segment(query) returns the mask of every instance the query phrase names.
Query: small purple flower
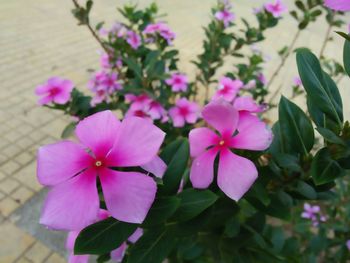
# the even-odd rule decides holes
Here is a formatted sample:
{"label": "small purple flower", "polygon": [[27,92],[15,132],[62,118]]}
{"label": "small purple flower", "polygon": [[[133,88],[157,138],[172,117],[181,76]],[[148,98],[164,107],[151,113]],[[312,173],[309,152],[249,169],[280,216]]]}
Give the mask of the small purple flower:
{"label": "small purple flower", "polygon": [[350,239],[346,241],[346,245],[349,251],[350,249]]}
{"label": "small purple flower", "polygon": [[293,82],[294,82],[294,86],[302,86],[302,82],[299,76],[295,76],[297,77],[294,77]]}
{"label": "small purple flower", "polygon": [[141,44],[141,38],[136,32],[132,31],[128,31],[127,34],[127,38],[126,40],[132,48],[136,50]]}
{"label": "small purple flower", "polygon": [[264,85],[268,84],[267,83],[267,81],[265,75],[263,73],[259,73],[257,77],[260,82]]}
{"label": "small purple flower", "polygon": [[217,11],[215,14],[215,18],[218,20],[223,22],[225,27],[228,27],[230,23],[234,21],[235,17],[233,13],[227,9],[222,9],[224,10]]}
{"label": "small purple flower", "polygon": [[287,11],[287,7],[283,4],[281,0],[276,0],[272,3],[266,3],[264,6],[266,11],[272,14],[273,16],[273,17],[277,18],[281,17],[281,15]]}
{"label": "small purple flower", "polygon": [[320,222],[326,222],[327,218],[326,216],[321,213],[321,209],[320,208],[318,205],[313,206],[308,203],[305,203],[304,206],[304,210],[301,215],[302,218],[308,219],[312,221],[312,225],[316,227],[317,226],[318,226]]}

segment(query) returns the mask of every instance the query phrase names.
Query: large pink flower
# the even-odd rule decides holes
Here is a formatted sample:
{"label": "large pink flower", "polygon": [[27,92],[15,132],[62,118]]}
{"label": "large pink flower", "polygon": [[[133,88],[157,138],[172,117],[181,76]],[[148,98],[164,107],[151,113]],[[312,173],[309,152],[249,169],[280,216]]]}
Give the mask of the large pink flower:
{"label": "large pink flower", "polygon": [[248,96],[242,96],[236,98],[233,103],[234,108],[239,111],[244,111],[251,112],[255,113],[262,112],[266,109],[266,106],[264,105],[259,105],[255,102],[253,98]]}
{"label": "large pink flower", "polygon": [[206,127],[198,128],[192,130],[189,135],[190,149],[190,154],[194,158],[191,169],[190,177],[193,187],[202,189],[207,187],[212,183],[214,176],[214,160],[219,153],[219,161],[217,182],[220,189],[229,197],[234,200],[238,201],[251,186],[257,178],[258,172],[253,162],[237,155],[230,149],[242,149],[262,151],[268,148],[272,140],[272,133],[259,118],[246,111],[239,112],[230,104],[223,100],[220,101],[214,101],[206,105],[202,113],[204,120],[218,131],[218,134]]}
{"label": "large pink flower", "polygon": [[121,122],[115,117],[111,111],[103,111],[90,116],[81,121],[76,128],[76,135],[80,141],[80,144],[69,141],[65,141],[41,147],[38,152],[37,174],[39,182],[44,185],[52,187],[48,194],[41,214],[40,223],[54,229],[71,230],[81,229],[95,220],[99,209],[99,199],[96,184],[97,176],[100,181],[108,212],[115,218],[122,221],[133,223],[141,223],[144,219],[155,198],[156,190],[156,183],[151,177],[139,172],[128,172],[111,169],[113,167],[131,167],[145,165],[155,158],[165,135],[161,130],[148,121],[135,117],[126,118]]}
{"label": "large pink flower", "polygon": [[199,116],[199,107],[197,103],[188,101],[186,98],[181,98],[176,101],[176,102],[175,106],[169,109],[169,114],[172,119],[174,127],[182,127],[187,123],[194,124],[197,120]]}
{"label": "large pink flower", "polygon": [[276,0],[272,3],[266,3],[264,6],[266,11],[270,13],[276,18],[280,17],[281,15],[287,11],[287,7],[283,4],[281,0]]}
{"label": "large pink flower", "polygon": [[166,84],[170,85],[172,87],[172,91],[175,92],[179,92],[183,91],[184,92],[187,90],[188,80],[187,76],[183,74],[177,73],[173,73],[171,77],[170,78],[165,80]]}
{"label": "large pink flower", "polygon": [[39,105],[44,105],[48,104],[52,102],[58,104],[63,104],[67,103],[70,99],[70,94],[74,86],[74,85],[70,80],[62,79],[58,77],[50,77],[52,78],[48,79],[47,83],[38,86],[35,91],[35,94],[39,96],[43,96],[38,102]]}
{"label": "large pink flower", "polygon": [[350,11],[350,1],[348,0],[324,0],[324,5],[327,7],[337,11]]}
{"label": "large pink flower", "polygon": [[216,92],[213,97],[213,100],[222,99],[223,99],[229,102],[232,102],[241,88],[242,88],[244,84],[241,80],[234,80],[228,77],[222,77],[219,82],[218,90]]}

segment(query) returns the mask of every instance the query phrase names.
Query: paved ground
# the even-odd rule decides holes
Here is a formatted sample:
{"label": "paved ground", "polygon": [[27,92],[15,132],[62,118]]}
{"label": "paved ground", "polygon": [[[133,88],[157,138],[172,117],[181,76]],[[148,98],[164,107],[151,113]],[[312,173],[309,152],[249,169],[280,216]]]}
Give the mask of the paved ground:
{"label": "paved ground", "polygon": [[[72,5],[70,1],[50,0],[20,0],[14,1],[0,0],[0,49],[1,54],[0,75],[1,79],[0,90],[0,263],[25,262],[65,262],[63,246],[64,235],[50,232],[38,225],[37,220],[45,191],[36,181],[35,152],[39,146],[58,140],[61,132],[68,120],[63,116],[47,109],[38,107],[33,93],[34,87],[53,75],[62,76],[70,79],[84,90],[89,75],[85,69],[98,67],[98,53],[99,47],[85,28],[77,26],[70,13]],[[163,11],[169,13],[167,19],[179,37],[174,44],[181,49],[181,69],[186,72],[191,72],[192,67],[189,61],[194,58],[201,46],[202,32],[200,27],[209,21],[208,10],[214,1],[204,0],[189,1],[185,0],[164,0],[158,2]],[[292,39],[295,29],[295,23],[290,19],[285,19],[280,27],[267,33],[269,40],[262,47],[263,51],[272,54],[271,59],[266,65],[266,72],[269,76],[278,62],[278,57],[273,51],[282,47]],[[303,33],[296,45],[310,46],[318,53],[326,26],[320,22]],[[116,13],[115,0],[98,1],[93,11],[93,21],[97,22],[104,18],[108,22],[114,21]],[[283,85],[283,92],[288,95],[292,79],[296,72],[294,58],[287,60],[287,66],[273,88]],[[248,1],[238,0],[235,5],[237,15],[247,16],[251,11],[251,7],[264,1]],[[339,45],[332,43],[326,48],[326,54],[341,58]],[[349,81],[342,82],[341,92],[348,97],[350,92],[347,88]],[[349,106],[345,103],[346,112],[349,118]],[[142,1],[143,6],[151,1]]]}

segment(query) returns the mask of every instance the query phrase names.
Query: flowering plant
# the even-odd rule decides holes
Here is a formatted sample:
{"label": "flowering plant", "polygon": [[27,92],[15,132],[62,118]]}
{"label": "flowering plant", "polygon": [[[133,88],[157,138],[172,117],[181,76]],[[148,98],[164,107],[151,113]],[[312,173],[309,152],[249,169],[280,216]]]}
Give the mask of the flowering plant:
{"label": "flowering plant", "polygon": [[[126,21],[113,24],[108,30],[100,23],[93,29],[88,16],[94,2],[87,0],[84,7],[74,0],[73,14],[81,24],[87,26],[104,51],[101,57],[101,70],[95,72],[88,83],[89,96],[78,90],[70,80],[54,77],[36,89],[40,104],[72,116],[72,121],[63,132],[64,141],[41,147],[38,152],[38,181],[50,189],[42,210],[40,223],[51,229],[69,231],[67,246],[70,262],[87,262],[89,254],[98,255],[98,262],[111,260],[132,263],[191,262],[305,262],[344,260],[349,254],[346,245],[350,235],[350,228],[344,227],[339,238],[329,238],[324,224],[331,221],[333,215],[325,213],[326,205],[345,196],[337,194],[338,184],[344,184],[350,160],[350,123],[344,120],[342,100],[333,77],[350,75],[350,40],[346,33],[340,33],[345,39],[343,64],[325,59],[321,50],[320,59],[305,47],[297,49],[296,54],[299,76],[295,79],[291,99],[282,96],[277,106],[273,100],[279,90],[270,95],[269,90],[285,61],[292,52],[299,33],[324,12],[330,28],[342,26],[342,13],[329,10],[319,1],[295,1],[296,9],[289,12],[298,22],[299,28],[291,45],[280,50],[281,63],[268,82],[263,72],[264,55],[253,45],[265,39],[264,32],[278,25],[287,8],[280,0],[270,2],[254,10],[258,25],[253,27],[242,17],[244,27],[237,30],[236,19],[229,1],[220,1],[212,10],[212,20],[205,29],[203,51],[194,62],[197,69],[194,75],[187,75],[178,68],[178,52],[172,44],[176,35],[165,22],[157,20],[157,7],[154,3],[143,11],[132,5],[119,9]],[[308,220],[319,235],[316,241],[308,242],[306,231],[300,232],[297,227],[297,220]],[[239,57],[241,62],[229,68],[227,73],[219,75],[220,70],[224,70],[226,58]],[[306,112],[290,100],[301,95],[305,96],[307,103]],[[270,129],[267,112],[278,107],[278,119]],[[78,142],[66,140],[74,132]],[[323,202],[323,207],[313,204]],[[337,65],[335,72],[331,65]]]}

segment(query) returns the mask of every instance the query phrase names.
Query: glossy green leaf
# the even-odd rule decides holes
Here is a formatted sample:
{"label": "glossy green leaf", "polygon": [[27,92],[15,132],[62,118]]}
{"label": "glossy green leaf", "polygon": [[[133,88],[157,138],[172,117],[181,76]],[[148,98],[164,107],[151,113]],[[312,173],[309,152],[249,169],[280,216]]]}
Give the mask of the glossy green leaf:
{"label": "glossy green leaf", "polygon": [[63,139],[65,139],[72,135],[75,129],[76,125],[76,124],[77,123],[74,122],[70,123],[66,126],[62,132],[61,137]]}
{"label": "glossy green leaf", "polygon": [[209,190],[203,190],[187,189],[178,194],[178,196],[181,200],[180,205],[173,219],[176,221],[186,221],[191,219],[198,215],[213,204],[214,204],[218,197],[214,193]]}
{"label": "glossy green leaf", "polygon": [[332,131],[328,129],[321,127],[317,127],[316,129],[322,136],[325,140],[335,144],[344,145],[342,146],[347,146],[345,142],[346,141],[344,141]]}
{"label": "glossy green leaf", "polygon": [[161,263],[168,255],[176,244],[177,240],[169,229],[165,228],[159,229],[153,229],[145,232],[132,248],[127,262],[130,263]]}
{"label": "glossy green leaf", "polygon": [[95,254],[99,255],[107,253],[120,246],[136,229],[138,225],[122,222],[121,222],[111,217],[104,220],[91,225],[83,229],[79,234],[75,242],[74,253],[79,255],[86,254]]}
{"label": "glossy green leaf", "polygon": [[312,186],[307,183],[303,181],[299,180],[297,183],[295,191],[304,198],[312,200],[317,198],[317,194],[315,190]]}
{"label": "glossy green leaf", "polygon": [[179,198],[175,196],[170,196],[172,197],[161,197],[156,199],[148,213],[148,214],[145,220],[142,225],[145,227],[153,226],[159,224],[163,222],[171,216],[172,216],[179,206],[180,204],[180,198]]}
{"label": "glossy green leaf", "polygon": [[348,75],[350,76],[350,39],[346,39],[344,44],[343,55],[343,60],[344,68]]}
{"label": "glossy green leaf", "polygon": [[169,194],[178,192],[179,187],[182,177],[186,170],[189,157],[189,145],[187,139],[182,138],[173,142],[166,147],[161,154],[161,158],[166,162],[168,166],[166,171],[163,177],[163,184],[162,192]]}
{"label": "glossy green leaf", "polygon": [[295,104],[290,101],[283,96],[280,101],[279,108],[279,122],[281,135],[286,145],[294,152],[302,154],[307,154],[312,148],[314,144],[314,133],[312,125],[310,121],[304,112]]}
{"label": "glossy green leaf", "polygon": [[331,157],[329,152],[327,148],[322,148],[324,149],[319,150],[315,156],[312,162],[311,169],[311,174],[315,183],[315,184],[319,185],[327,183],[332,181],[339,177],[344,176],[345,172],[340,166],[337,161],[333,160]]}
{"label": "glossy green leaf", "polygon": [[336,86],[330,81],[330,77],[322,71],[320,64],[316,56],[306,49],[298,49],[297,54],[297,64],[299,73],[304,87],[307,93],[308,97],[309,103],[313,104],[313,106],[318,108],[330,118],[337,122],[340,127],[343,119],[341,106],[342,104],[337,95],[339,92]]}

